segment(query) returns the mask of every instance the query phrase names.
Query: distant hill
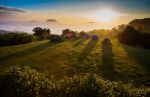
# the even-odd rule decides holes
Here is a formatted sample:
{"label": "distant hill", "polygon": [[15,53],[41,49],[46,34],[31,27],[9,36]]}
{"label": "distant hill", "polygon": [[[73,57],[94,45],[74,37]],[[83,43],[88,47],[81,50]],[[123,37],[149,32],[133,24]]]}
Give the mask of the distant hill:
{"label": "distant hill", "polygon": [[6,34],[11,32],[4,30],[0,30],[0,34]]}
{"label": "distant hill", "polygon": [[150,18],[146,18],[142,19],[136,19],[130,22],[129,21],[129,25],[134,27],[134,28],[139,30],[143,32],[149,32],[150,34]]}

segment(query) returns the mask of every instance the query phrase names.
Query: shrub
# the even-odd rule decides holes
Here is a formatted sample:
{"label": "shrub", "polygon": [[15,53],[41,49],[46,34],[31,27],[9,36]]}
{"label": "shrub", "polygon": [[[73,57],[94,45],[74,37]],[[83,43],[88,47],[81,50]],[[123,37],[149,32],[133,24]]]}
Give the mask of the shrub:
{"label": "shrub", "polygon": [[[1,97],[37,97],[39,95],[41,97],[45,97],[41,95],[43,95],[46,94],[46,91],[49,90],[48,87],[48,85],[50,85],[49,81],[46,79],[44,75],[37,72],[27,67],[19,68],[21,67],[13,67],[3,72],[2,73],[0,76],[0,93]],[[43,93],[44,91],[45,93]]]}
{"label": "shrub", "polygon": [[66,29],[62,30],[62,32],[61,36],[64,38],[69,38],[67,39],[72,38],[77,38],[78,33],[76,32],[78,31],[73,31],[69,29]]}
{"label": "shrub", "polygon": [[131,26],[127,26],[122,32],[123,33],[119,33],[118,37],[119,35],[119,41],[126,44],[131,45],[139,45],[141,40],[141,32],[136,30],[132,27]]}
{"label": "shrub", "polygon": [[63,41],[62,37],[58,35],[52,34],[52,36],[51,34],[49,38],[51,42],[63,42]]}
{"label": "shrub", "polygon": [[26,33],[10,33],[6,34],[1,34],[0,37],[0,46],[16,45],[21,44],[29,43],[37,40],[37,37],[32,35],[30,35]]}
{"label": "shrub", "polygon": [[130,84],[124,84],[120,82],[111,82],[107,80],[105,80],[96,75],[90,74],[88,74],[84,76],[75,76],[71,78],[67,78],[67,77],[61,80],[56,80],[52,78],[51,79],[47,79],[46,75],[39,73],[36,71],[28,67],[22,67],[16,66],[5,70],[1,70],[0,77],[0,96],[3,97],[149,97],[150,93],[150,89],[142,87],[143,88],[137,88],[133,87],[133,85],[129,83]]}
{"label": "shrub", "polygon": [[142,33],[141,46],[145,48],[150,49],[150,33]]}
{"label": "shrub", "polygon": [[146,32],[141,32],[137,30],[136,31],[133,27],[127,26],[122,32],[118,34],[118,38],[120,42],[128,45],[139,46],[144,47],[142,48],[150,49],[150,41],[149,43],[150,39],[150,33]]}

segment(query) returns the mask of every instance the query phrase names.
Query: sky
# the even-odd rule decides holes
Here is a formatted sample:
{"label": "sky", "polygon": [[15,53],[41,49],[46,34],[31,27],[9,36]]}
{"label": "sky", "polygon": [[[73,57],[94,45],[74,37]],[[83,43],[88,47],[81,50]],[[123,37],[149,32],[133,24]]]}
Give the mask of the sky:
{"label": "sky", "polygon": [[0,0],[0,29],[13,31],[17,30],[18,31],[23,31],[28,32],[33,34],[32,29],[37,26],[50,28],[53,34],[54,33],[61,33],[61,30],[68,28],[74,30],[79,30],[77,31],[83,30],[87,31],[89,30],[105,28],[105,29],[109,29],[118,25],[122,24],[126,24],[132,20],[135,19],[146,18],[150,17],[150,0]]}

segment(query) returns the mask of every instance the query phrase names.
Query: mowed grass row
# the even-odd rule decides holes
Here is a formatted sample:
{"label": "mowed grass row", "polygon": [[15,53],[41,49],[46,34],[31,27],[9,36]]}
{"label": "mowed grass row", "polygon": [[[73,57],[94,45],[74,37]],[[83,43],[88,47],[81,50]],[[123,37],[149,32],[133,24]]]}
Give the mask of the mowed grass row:
{"label": "mowed grass row", "polygon": [[43,41],[27,44],[14,46],[2,47],[0,49],[0,68],[2,68],[13,65],[27,65],[39,71],[40,72],[47,73],[50,75],[48,76],[54,75],[54,78],[59,79],[64,77],[65,76],[73,77],[75,74],[79,75],[83,75],[86,73],[95,73],[109,80],[122,81],[127,82],[132,80],[136,81],[133,83],[138,83],[148,85],[150,84],[150,60],[149,62],[150,56],[150,51],[145,49],[137,48],[132,47],[120,44],[116,39],[112,39],[112,45],[103,45],[101,44],[102,40],[96,41],[90,39],[86,40],[82,39],[74,39],[70,40],[67,40],[61,43],[50,43],[49,40]]}

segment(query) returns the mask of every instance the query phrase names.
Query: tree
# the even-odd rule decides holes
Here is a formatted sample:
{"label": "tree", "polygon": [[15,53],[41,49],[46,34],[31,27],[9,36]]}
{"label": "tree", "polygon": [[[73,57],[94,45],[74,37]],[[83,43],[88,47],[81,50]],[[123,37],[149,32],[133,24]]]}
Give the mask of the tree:
{"label": "tree", "polygon": [[62,30],[62,35],[60,36],[65,37],[67,33],[71,32],[71,30],[69,29],[66,29]]}
{"label": "tree", "polygon": [[87,34],[86,32],[82,31],[80,32],[79,33],[80,37],[82,37]]}
{"label": "tree", "polygon": [[124,24],[118,26],[118,31],[121,32],[128,26]]}
{"label": "tree", "polygon": [[141,41],[141,32],[137,30],[136,30],[132,27],[131,26],[127,26],[120,34],[119,32],[118,38],[119,36],[119,41],[126,44],[131,45],[139,45]]}
{"label": "tree", "polygon": [[33,30],[34,34],[32,34],[38,37],[39,37],[40,40],[48,39],[48,37],[49,37],[51,32],[50,29],[38,27],[35,27]]}
{"label": "tree", "polygon": [[61,31],[63,32],[62,33],[61,36],[65,38],[76,38],[77,36],[77,31],[73,31],[69,29],[65,29]]}

